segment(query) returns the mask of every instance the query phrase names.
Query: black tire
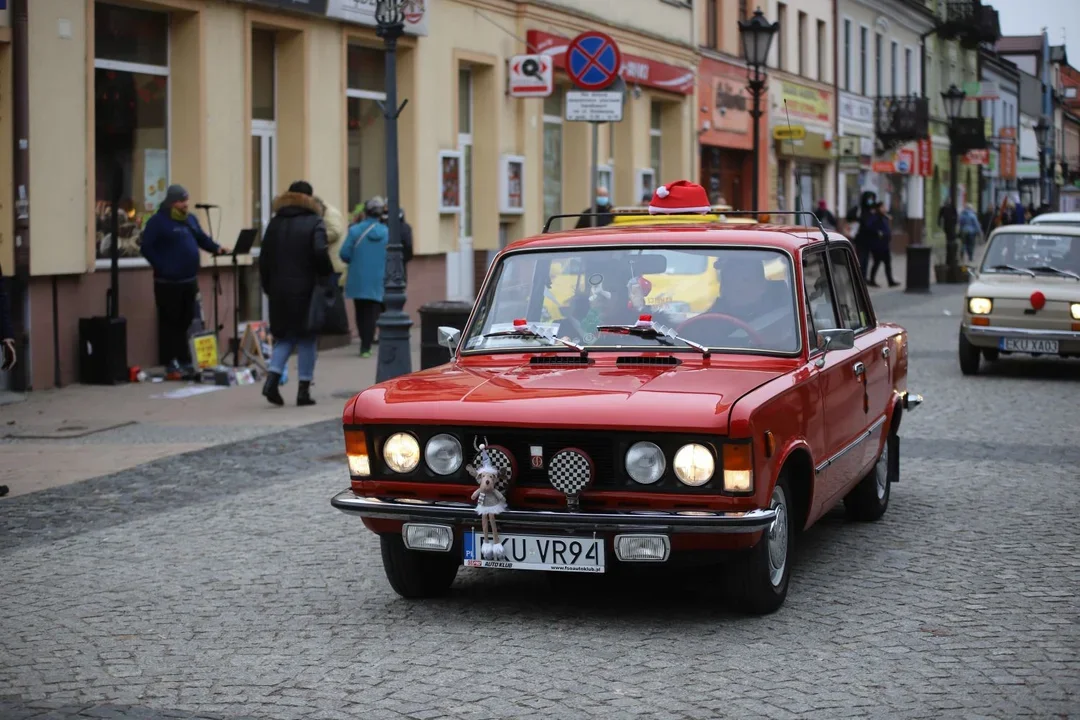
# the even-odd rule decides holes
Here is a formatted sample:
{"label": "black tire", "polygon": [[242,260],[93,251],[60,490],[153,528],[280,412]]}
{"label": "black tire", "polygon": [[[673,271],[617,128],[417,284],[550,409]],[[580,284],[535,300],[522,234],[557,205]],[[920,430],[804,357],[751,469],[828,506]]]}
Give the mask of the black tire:
{"label": "black tire", "polygon": [[959,335],[958,357],[961,370],[964,375],[974,375],[978,373],[981,356],[980,349],[970,343],[962,332]]}
{"label": "black tire", "polygon": [[1000,356],[999,349],[995,348],[983,348],[982,351],[983,358],[988,362],[996,362]]}
{"label": "black tire", "polygon": [[[782,474],[773,490],[771,507],[779,507],[783,510],[773,525],[763,531],[760,541],[751,549],[737,557],[733,566],[733,598],[737,607],[745,613],[757,615],[769,614],[780,608],[786,599],[791,574],[793,523],[797,517],[792,493],[786,476]],[[782,549],[773,554],[774,543],[782,543]],[[778,560],[782,553],[782,566],[777,570]]]}
{"label": "black tire", "polygon": [[408,599],[418,599],[434,597],[445,594],[453,583],[460,565],[459,556],[452,550],[447,553],[408,550],[404,545],[403,539],[400,534],[380,535],[381,551],[385,574],[392,588],[401,596]]}
{"label": "black tire", "polygon": [[888,509],[892,484],[897,479],[892,476],[893,468],[899,468],[895,458],[890,463],[890,454],[898,451],[898,443],[892,443],[889,435],[883,445],[882,451],[870,472],[843,498],[847,516],[854,520],[870,522],[880,519]]}

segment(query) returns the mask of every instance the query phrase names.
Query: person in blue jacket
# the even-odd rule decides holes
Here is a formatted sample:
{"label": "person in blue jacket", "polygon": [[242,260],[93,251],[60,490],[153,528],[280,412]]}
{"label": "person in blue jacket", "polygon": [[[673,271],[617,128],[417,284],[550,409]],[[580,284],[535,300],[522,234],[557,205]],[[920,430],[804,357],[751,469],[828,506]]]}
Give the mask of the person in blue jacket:
{"label": "person in blue jacket", "polygon": [[155,301],[158,318],[158,336],[159,362],[167,367],[174,364],[184,367],[192,365],[187,332],[195,316],[195,305],[198,292],[197,276],[200,265],[200,250],[217,255],[228,254],[229,250],[217,244],[203,231],[196,218],[188,212],[188,192],[180,185],[175,184],[168,187],[165,198],[154,215],[146,223],[141,234],[141,253],[153,268]]}
{"label": "person in blue jacket", "polygon": [[384,281],[388,240],[388,228],[381,220],[385,210],[385,203],[381,197],[375,196],[364,205],[364,217],[350,227],[349,232],[339,251],[339,258],[349,265],[345,288],[346,297],[353,300],[360,343],[360,355],[365,358],[371,357],[377,319],[385,309],[383,302]]}

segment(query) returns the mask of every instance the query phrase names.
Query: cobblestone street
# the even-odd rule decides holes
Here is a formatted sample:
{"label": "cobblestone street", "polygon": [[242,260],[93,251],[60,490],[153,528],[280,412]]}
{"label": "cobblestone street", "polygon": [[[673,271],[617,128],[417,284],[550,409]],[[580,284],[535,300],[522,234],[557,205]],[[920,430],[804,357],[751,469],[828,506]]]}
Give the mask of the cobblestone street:
{"label": "cobblestone street", "polygon": [[329,497],[347,485],[339,420],[160,460],[112,475],[0,501],[0,719],[217,717],[298,718],[630,718],[1065,717],[1080,715],[1080,509],[1077,486],[1080,464],[1080,362],[1002,362],[973,377],[962,377],[955,356],[963,287],[938,286],[932,296],[886,293],[874,298],[880,319],[899,321],[911,334],[910,388],[927,399],[901,426],[902,481],[893,487],[889,513],[878,523],[856,524],[836,511],[803,536],[787,604],[771,617],[747,618],[726,609],[719,579],[688,571],[627,581],[589,576],[551,584],[542,574],[462,570],[448,598],[410,603],[393,594],[382,572],[378,541],[358,520],[330,508]]}

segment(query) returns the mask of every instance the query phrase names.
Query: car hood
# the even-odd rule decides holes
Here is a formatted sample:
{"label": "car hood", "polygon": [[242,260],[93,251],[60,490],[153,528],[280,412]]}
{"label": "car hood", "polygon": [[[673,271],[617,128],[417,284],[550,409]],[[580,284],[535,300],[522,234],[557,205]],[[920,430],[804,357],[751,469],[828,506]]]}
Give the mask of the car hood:
{"label": "car hood", "polygon": [[532,366],[527,357],[508,364],[479,366],[452,364],[417,373],[376,385],[362,392],[351,405],[352,423],[491,424],[525,427],[560,427],[584,429],[639,429],[643,426],[677,432],[727,432],[729,409],[742,395],[783,374],[796,364],[768,360],[748,368],[745,362],[727,364],[714,358],[709,364],[685,364],[677,366],[618,366],[613,363],[576,367]]}
{"label": "car hood", "polygon": [[1080,281],[1067,277],[1042,274],[1034,278],[1027,275],[1009,274],[983,274],[969,283],[966,297],[987,297],[993,299],[1028,299],[1034,291],[1041,291],[1048,301],[1058,301],[1075,302],[1080,301]]}

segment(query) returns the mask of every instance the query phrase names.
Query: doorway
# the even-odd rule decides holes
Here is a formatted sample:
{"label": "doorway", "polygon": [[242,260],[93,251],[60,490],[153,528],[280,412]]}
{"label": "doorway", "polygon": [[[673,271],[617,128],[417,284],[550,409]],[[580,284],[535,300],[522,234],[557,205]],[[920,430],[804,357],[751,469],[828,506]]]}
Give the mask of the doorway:
{"label": "doorway", "polygon": [[462,205],[459,226],[459,236],[458,249],[447,254],[447,290],[450,299],[472,302],[474,295],[474,270],[472,216],[472,196],[471,192],[473,136],[473,91],[471,70],[462,67],[459,71],[458,86],[458,149],[462,154],[461,181]]}
{"label": "doorway", "polygon": [[277,88],[276,61],[276,33],[270,29],[253,28],[251,42],[251,205],[250,226],[257,229],[257,238],[251,253],[254,262],[241,271],[240,288],[240,313],[242,321],[268,321],[268,301],[261,287],[258,265],[263,234],[273,215],[273,201],[277,178],[276,92]]}

